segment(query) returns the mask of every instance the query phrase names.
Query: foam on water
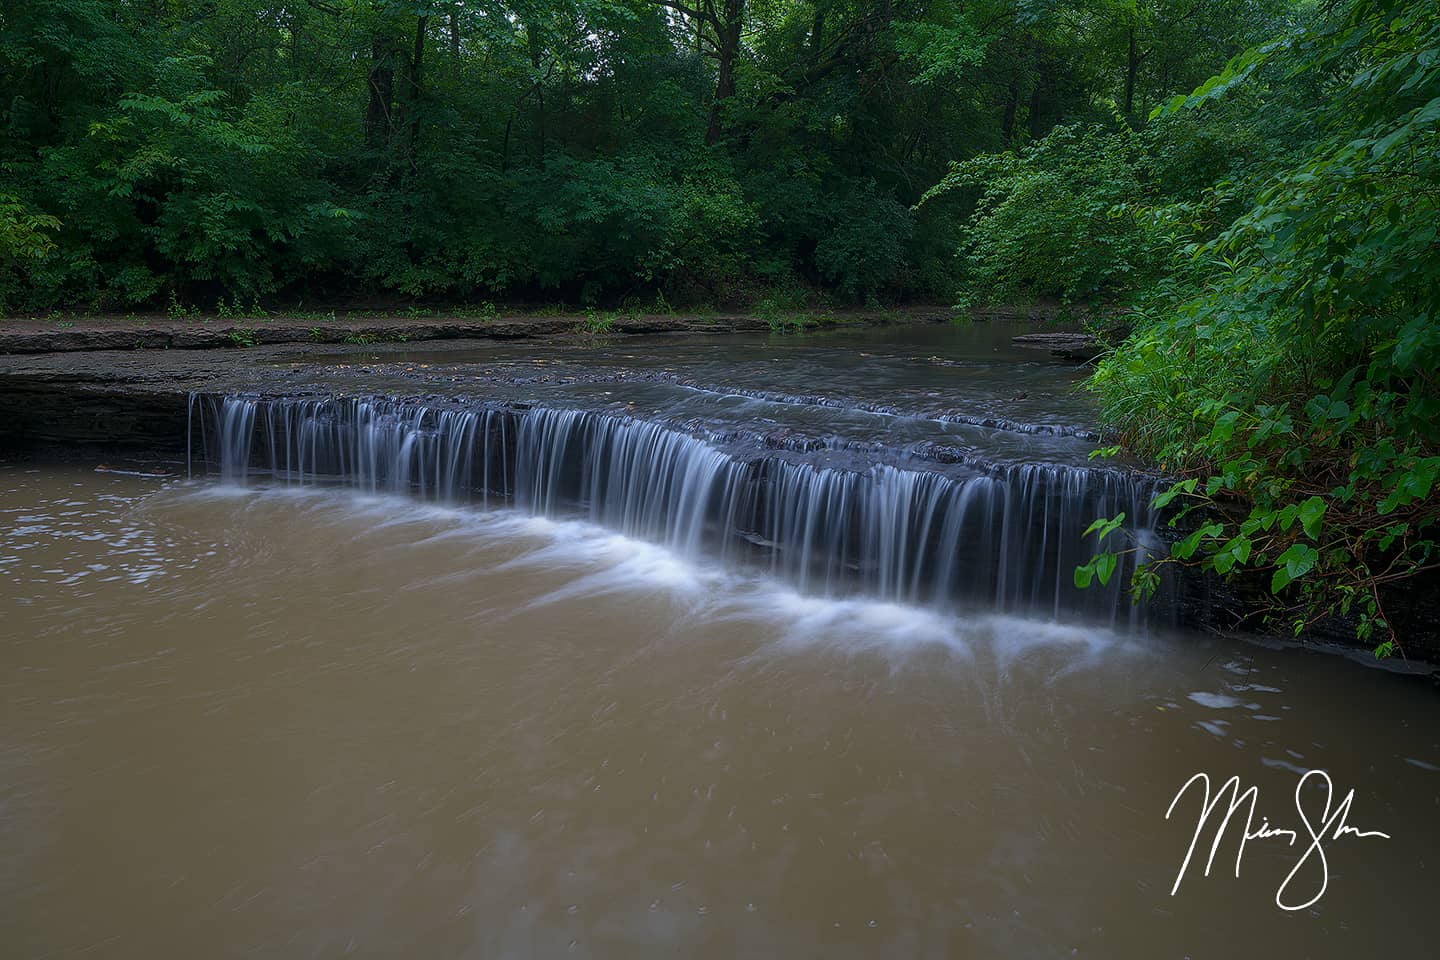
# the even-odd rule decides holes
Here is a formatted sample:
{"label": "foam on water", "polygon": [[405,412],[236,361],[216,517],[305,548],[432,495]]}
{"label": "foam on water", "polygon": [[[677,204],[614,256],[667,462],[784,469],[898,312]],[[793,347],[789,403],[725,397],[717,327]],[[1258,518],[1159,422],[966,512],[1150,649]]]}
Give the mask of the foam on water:
{"label": "foam on water", "polygon": [[[385,399],[231,397],[198,405],[201,445],[216,460],[222,480],[243,484],[258,476],[289,484],[340,483],[368,493],[401,493],[450,504],[509,505],[548,519],[583,519],[617,533],[663,546],[693,563],[762,570],[803,593],[959,610],[966,603],[1050,620],[1075,615],[1138,629],[1147,614],[1128,600],[1128,574],[1153,543],[1152,481],[1116,470],[1047,463],[995,463],[931,450],[917,460],[909,452],[878,448],[861,454],[844,447],[714,435],[697,426],[645,420],[609,412],[448,402],[443,405]],[[1094,518],[1123,512],[1132,543],[1109,582],[1076,589],[1071,572],[1091,555],[1083,533]]]}
{"label": "foam on water", "polygon": [[682,635],[689,623],[735,621],[757,626],[772,638],[762,655],[781,656],[817,651],[876,656],[898,663],[921,651],[940,651],[967,661],[980,649],[1002,667],[1041,649],[1075,664],[1091,661],[1105,651],[1130,646],[1125,636],[1105,627],[986,612],[945,610],[879,599],[808,594],[762,573],[734,569],[584,521],[531,515],[512,508],[480,509],[320,487],[185,485],[184,498],[234,502],[243,514],[274,506],[306,516],[307,522],[360,528],[354,538],[393,529],[407,548],[418,549],[463,540],[475,564],[446,579],[459,583],[517,571],[544,575],[533,596],[516,596],[509,611],[487,611],[486,616],[512,617],[545,606],[600,600],[665,600]]}

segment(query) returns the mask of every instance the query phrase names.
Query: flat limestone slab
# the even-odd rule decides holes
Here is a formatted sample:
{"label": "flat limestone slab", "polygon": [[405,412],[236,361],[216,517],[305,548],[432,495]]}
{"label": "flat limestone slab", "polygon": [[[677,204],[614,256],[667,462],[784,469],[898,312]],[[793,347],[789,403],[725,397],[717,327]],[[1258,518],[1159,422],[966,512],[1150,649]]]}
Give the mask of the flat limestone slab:
{"label": "flat limestone slab", "polygon": [[1055,357],[1079,363],[1093,362],[1104,352],[1104,348],[1097,338],[1090,334],[1078,332],[1058,332],[1054,333],[1035,333],[1016,336],[1011,339],[1017,346],[1047,350]]}

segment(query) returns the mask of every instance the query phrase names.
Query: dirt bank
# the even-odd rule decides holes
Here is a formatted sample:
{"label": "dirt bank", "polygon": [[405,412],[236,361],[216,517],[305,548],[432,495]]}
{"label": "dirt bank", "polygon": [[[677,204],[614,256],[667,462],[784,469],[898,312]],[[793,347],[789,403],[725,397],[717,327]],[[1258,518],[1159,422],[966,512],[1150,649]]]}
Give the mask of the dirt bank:
{"label": "dirt bank", "polygon": [[[489,340],[673,333],[728,333],[800,326],[820,328],[848,324],[881,324],[947,321],[955,314],[944,306],[909,306],[900,308],[869,310],[804,311],[772,319],[744,313],[668,314],[589,313],[543,314],[501,313],[432,315],[425,313],[387,315],[368,312],[315,315],[279,314],[240,319],[205,316],[177,318],[160,315],[31,317],[0,320],[0,354],[120,350],[227,349],[294,344],[336,344],[361,345],[466,339]],[[977,313],[977,320],[1028,317],[1035,311],[1006,309]]]}

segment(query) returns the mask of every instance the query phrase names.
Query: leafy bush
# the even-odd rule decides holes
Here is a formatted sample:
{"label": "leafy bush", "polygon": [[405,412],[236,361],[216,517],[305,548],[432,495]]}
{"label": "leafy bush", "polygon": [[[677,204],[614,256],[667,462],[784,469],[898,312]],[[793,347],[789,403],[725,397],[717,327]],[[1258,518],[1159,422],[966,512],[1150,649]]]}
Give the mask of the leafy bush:
{"label": "leafy bush", "polygon": [[7,310],[7,301],[22,299],[23,290],[35,265],[50,255],[56,249],[50,235],[60,227],[60,222],[54,217],[30,211],[14,195],[0,194],[0,314]]}
{"label": "leafy bush", "polygon": [[[1134,317],[1136,331],[1094,377],[1108,416],[1132,446],[1187,476],[1160,499],[1199,513],[1196,527],[1163,562],[1194,563],[1225,577],[1263,575],[1271,593],[1270,611],[1298,632],[1321,618],[1350,613],[1383,655],[1400,640],[1386,604],[1401,588],[1440,566],[1440,377],[1440,22],[1424,0],[1356,0],[1346,9],[1289,39],[1249,53],[1190,98],[1179,98],[1166,109],[1178,119],[1272,73],[1300,76],[1327,91],[1307,120],[1321,136],[1305,145],[1298,161],[1288,146],[1253,173],[1251,206],[1218,236],[1182,248],[1174,280],[1155,289]],[[1137,587],[1153,582],[1154,569],[1142,569]]]}
{"label": "leafy bush", "polygon": [[1163,262],[1162,250],[1137,218],[1123,215],[1124,204],[1139,202],[1144,195],[1140,178],[1142,137],[1126,128],[1109,129],[1093,125],[1058,126],[1040,141],[1013,152],[984,155],[953,165],[948,175],[922,199],[922,203],[966,187],[977,196],[961,241],[963,300],[992,303],[1030,297],[1054,297],[1066,302],[1104,298],[1151,280]]}
{"label": "leafy bush", "polygon": [[814,256],[817,269],[822,277],[850,299],[859,300],[874,296],[896,284],[907,260],[907,244],[913,233],[913,216],[909,210],[891,198],[876,193],[872,186],[847,201],[843,213],[817,245]]}

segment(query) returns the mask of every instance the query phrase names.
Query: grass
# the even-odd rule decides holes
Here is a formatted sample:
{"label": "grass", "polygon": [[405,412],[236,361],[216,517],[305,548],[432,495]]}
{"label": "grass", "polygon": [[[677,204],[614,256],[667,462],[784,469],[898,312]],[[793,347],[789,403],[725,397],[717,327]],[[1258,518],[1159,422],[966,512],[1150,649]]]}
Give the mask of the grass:
{"label": "grass", "polygon": [[617,312],[600,313],[590,308],[581,322],[580,330],[592,336],[611,334],[617,317]]}
{"label": "grass", "polygon": [[806,329],[863,322],[859,317],[844,317],[828,312],[775,312],[762,315],[772,332],[781,334],[802,332]]}
{"label": "grass", "polygon": [[[338,342],[348,324],[421,322],[430,317],[482,325],[499,321],[552,318],[570,320],[576,333],[593,337],[610,335],[629,318],[670,317],[700,329],[736,315],[762,319],[775,334],[790,334],[818,327],[862,322],[886,311],[882,307],[849,311],[799,288],[776,288],[748,309],[720,309],[712,305],[677,308],[660,295],[629,297],[616,308],[584,307],[559,302],[501,306],[489,301],[432,306],[398,305],[367,309],[321,308],[264,308],[255,300],[247,306],[234,296],[216,303],[213,310],[204,310],[172,293],[168,307],[153,312],[105,313],[70,310],[14,316],[58,327],[142,325],[168,321],[189,324],[220,324],[224,330],[241,323],[252,332],[279,324],[294,325],[311,331],[311,339],[321,340],[313,331],[341,327],[333,336]],[[388,333],[371,342],[390,341]]]}

